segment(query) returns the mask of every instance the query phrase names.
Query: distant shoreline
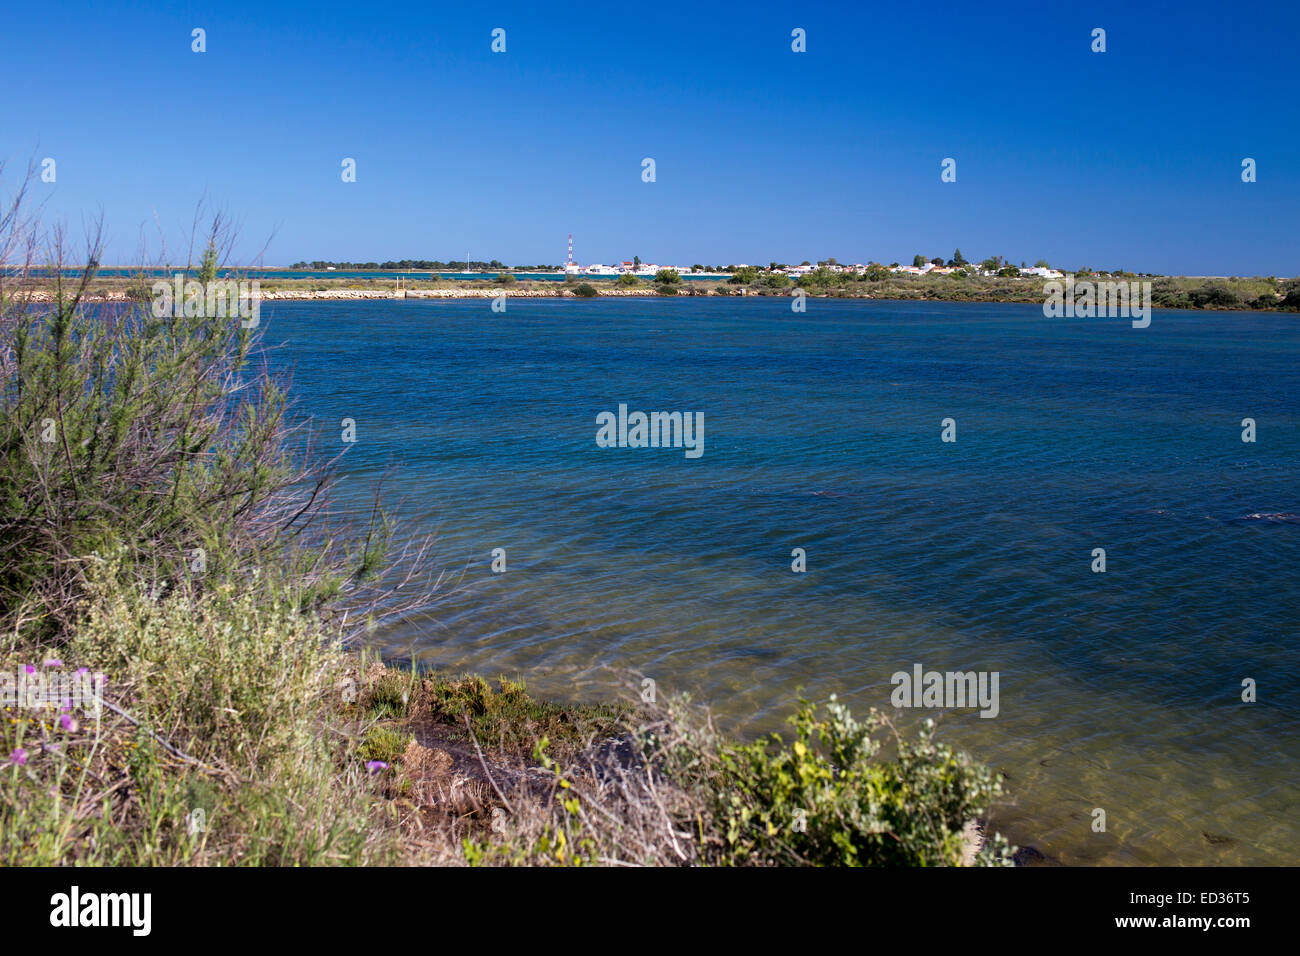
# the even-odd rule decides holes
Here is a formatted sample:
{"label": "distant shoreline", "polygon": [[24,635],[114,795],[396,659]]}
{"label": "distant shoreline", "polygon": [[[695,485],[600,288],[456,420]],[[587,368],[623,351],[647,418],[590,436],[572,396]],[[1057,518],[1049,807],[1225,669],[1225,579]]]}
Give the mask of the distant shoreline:
{"label": "distant shoreline", "polygon": [[[791,298],[789,292],[751,291],[742,290],[724,295],[702,291],[685,290],[666,294],[654,288],[636,289],[602,289],[594,296],[582,297],[569,290],[530,290],[495,288],[491,289],[364,290],[348,289],[263,291],[260,296],[263,302],[313,303],[351,301],[455,300],[508,298],[579,300],[618,298]],[[864,300],[884,302],[924,302],[960,305],[971,304],[1007,304],[1042,305],[1042,298],[987,297],[948,297],[920,295],[884,295],[868,293],[851,294],[806,290],[808,298]],[[1288,313],[1296,311],[1279,305],[1272,308],[1252,308],[1244,304],[1236,306],[1155,306],[1163,311]],[[132,298],[124,292],[111,292],[106,294],[86,296],[83,301],[94,304],[131,302]],[[50,293],[39,291],[29,294],[30,302],[43,303],[53,300]]]}
{"label": "distant shoreline", "polygon": [[[749,282],[699,279],[627,284],[620,282],[555,281],[434,280],[325,278],[266,278],[246,274],[238,281],[255,286],[257,298],[264,302],[376,301],[529,298],[758,297],[793,298],[797,289],[808,298],[836,298],[893,301],[957,302],[1044,305],[1048,286],[1059,282],[1027,277],[995,277],[967,278],[912,276],[873,281],[807,276],[796,285],[784,277],[762,277]],[[1300,280],[1240,277],[1224,279],[1087,275],[1076,277],[1076,285],[1086,282],[1123,284],[1150,283],[1149,301],[1155,308],[1203,311],[1285,312],[1300,311]],[[147,302],[153,298],[152,282],[135,277],[97,275],[87,283],[82,300],[90,303]],[[0,288],[3,297],[43,303],[54,299],[53,282],[44,277],[31,276]],[[78,283],[65,282],[65,294]]]}

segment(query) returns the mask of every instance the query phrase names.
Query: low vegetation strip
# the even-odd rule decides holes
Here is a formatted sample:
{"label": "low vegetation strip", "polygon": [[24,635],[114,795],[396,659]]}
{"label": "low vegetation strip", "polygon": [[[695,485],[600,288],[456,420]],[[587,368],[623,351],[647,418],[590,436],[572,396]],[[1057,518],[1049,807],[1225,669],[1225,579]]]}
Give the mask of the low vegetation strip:
{"label": "low vegetation strip", "polygon": [[[259,280],[261,298],[266,301],[316,301],[386,299],[539,298],[570,297],[743,296],[792,296],[797,288],[809,297],[854,298],[907,301],[1043,303],[1046,297],[1044,279],[1026,276],[976,275],[958,272],[941,275],[907,275],[882,269],[873,273],[833,272],[822,269],[797,277],[753,270],[720,280],[672,278],[645,280],[627,274],[617,280],[518,281],[513,276],[470,280],[399,278],[275,278]],[[1300,280],[1270,277],[1139,277],[1130,273],[1087,273],[1075,275],[1078,281],[1150,281],[1153,305],[1158,308],[1251,311],[1300,311]],[[98,277],[86,288],[84,302],[149,302],[154,294],[144,277]],[[58,294],[49,280],[32,276],[24,292],[29,301],[51,303]]]}

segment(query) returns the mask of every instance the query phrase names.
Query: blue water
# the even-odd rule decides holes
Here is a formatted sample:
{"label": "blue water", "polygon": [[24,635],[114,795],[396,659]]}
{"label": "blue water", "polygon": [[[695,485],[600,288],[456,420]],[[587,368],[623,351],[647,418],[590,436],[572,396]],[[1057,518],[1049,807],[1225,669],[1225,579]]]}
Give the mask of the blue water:
{"label": "blue water", "polygon": [[[511,300],[505,315],[478,301],[272,303],[262,316],[278,364],[292,367],[299,408],[334,433],[343,417],[356,419],[358,440],[344,458],[343,500],[357,505],[388,466],[397,467],[390,493],[413,530],[437,531],[436,560],[454,576],[429,612],[375,634],[385,651],[443,668],[524,675],[535,692],[575,700],[623,694],[629,671],[655,678],[660,693],[689,692],[741,735],[778,728],[798,694],[890,709],[891,674],[903,669],[999,671],[1000,714],[983,720],[972,710],[897,712],[901,724],[938,716],[943,737],[1006,772],[1010,794],[992,815],[996,828],[1062,863],[1296,863],[1300,853],[1296,798],[1300,775],[1300,482],[1300,319],[1286,314],[1157,312],[1145,331],[1122,319],[1047,320],[1037,306],[809,300],[807,314],[792,314],[788,299]],[[689,461],[680,449],[597,448],[595,416],[622,403],[633,409],[704,412],[705,454]],[[508,572],[492,574],[490,551],[506,548]],[[807,549],[807,573],[791,573],[794,547]],[[1256,419],[1259,441],[1243,444],[1241,420]],[[1241,702],[1244,678],[1258,682],[1258,702]],[[957,442],[940,441],[942,419],[955,419]],[[1106,549],[1106,573],[1090,570],[1096,547]],[[1092,832],[1094,808],[1106,810],[1107,832]]]}

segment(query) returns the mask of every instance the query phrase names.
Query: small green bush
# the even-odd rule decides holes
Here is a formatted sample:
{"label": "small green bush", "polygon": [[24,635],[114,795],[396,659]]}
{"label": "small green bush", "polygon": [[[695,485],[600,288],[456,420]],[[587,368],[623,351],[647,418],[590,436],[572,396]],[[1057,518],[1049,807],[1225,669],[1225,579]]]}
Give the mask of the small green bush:
{"label": "small green bush", "polygon": [[381,761],[390,765],[398,760],[406,750],[413,736],[394,728],[377,724],[369,729],[359,749],[360,758],[365,761]]}
{"label": "small green bush", "polygon": [[[926,721],[916,741],[898,740],[895,760],[880,759],[877,736],[889,726],[875,710],[860,723],[832,695],[823,718],[806,701],[791,720],[796,734],[788,749],[778,735],[751,745],[720,745],[715,765],[699,760],[700,749],[684,748],[668,757],[669,772],[712,795],[708,825],[721,837],[713,852],[716,862],[727,865],[804,864],[839,866],[882,866],[957,865],[962,861],[964,828],[983,815],[1000,792],[1000,783],[989,770],[934,740],[932,722]],[[978,863],[1004,865],[1011,863],[1006,842],[996,837],[981,852]]]}
{"label": "small green bush", "polygon": [[596,296],[599,294],[597,289],[590,283],[583,283],[576,285],[573,289],[574,296],[587,298]]}
{"label": "small green bush", "polygon": [[1210,284],[1200,289],[1192,290],[1189,294],[1189,298],[1193,306],[1199,308],[1222,308],[1229,309],[1241,307],[1241,300],[1237,294],[1220,284]]}

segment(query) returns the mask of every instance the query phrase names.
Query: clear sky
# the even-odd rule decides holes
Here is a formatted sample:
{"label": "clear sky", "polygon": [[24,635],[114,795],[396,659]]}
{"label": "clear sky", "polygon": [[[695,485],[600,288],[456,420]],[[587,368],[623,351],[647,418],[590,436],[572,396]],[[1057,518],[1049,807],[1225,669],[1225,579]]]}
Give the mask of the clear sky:
{"label": "clear sky", "polygon": [[[1297,97],[1300,6],[1295,3],[765,3],[740,4],[604,3],[15,3],[6,7],[0,157],[10,162],[2,190],[30,160],[56,159],[56,182],[34,184],[47,212],[76,227],[102,211],[109,230],[108,263],[137,262],[142,242],[156,255],[159,225],[173,248],[203,197],[241,223],[238,264],[284,265],[299,260],[500,259],[508,263],[561,263],[570,231],[580,262],[609,262],[635,256],[665,265],[817,260],[908,262],[915,253],[1050,261],[1053,265],[1196,274],[1300,274],[1300,108]],[[207,53],[190,52],[194,27],[206,29]],[[357,160],[357,182],[340,181],[344,157]],[[491,52],[491,30],[506,29],[506,53]],[[956,159],[956,183],[941,183],[941,161]],[[1241,182],[1245,157],[1257,161],[1257,183]],[[1095,27],[1106,29],[1106,53],[1090,51]],[[791,51],[794,28],[806,30],[807,53]],[[656,182],[641,181],[645,157],[656,160]]]}

